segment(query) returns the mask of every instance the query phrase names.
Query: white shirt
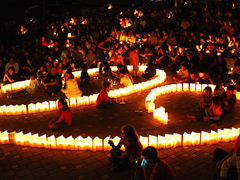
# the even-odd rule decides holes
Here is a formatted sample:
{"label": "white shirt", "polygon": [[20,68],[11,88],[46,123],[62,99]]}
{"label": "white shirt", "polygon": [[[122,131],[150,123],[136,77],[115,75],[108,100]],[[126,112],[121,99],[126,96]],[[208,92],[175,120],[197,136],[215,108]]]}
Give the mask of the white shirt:
{"label": "white shirt", "polygon": [[133,84],[131,80],[128,75],[123,75],[120,79],[119,83],[125,87],[132,86]]}
{"label": "white shirt", "polygon": [[231,157],[225,160],[222,165],[221,168],[220,176],[223,177],[227,177],[228,170],[230,166],[236,166],[237,168],[238,176],[238,180],[240,180],[240,156],[237,156],[235,152]]}
{"label": "white shirt", "polygon": [[30,86],[27,88],[26,89],[29,94],[34,94],[37,90],[39,85],[39,81],[36,79],[32,79],[34,80],[30,79]]}
{"label": "white shirt", "polygon": [[178,73],[178,74],[181,79],[188,78],[189,76],[189,71],[187,69],[184,71],[183,72],[181,68]]}
{"label": "white shirt", "polygon": [[72,97],[81,97],[82,95],[82,93],[78,86],[76,79],[68,79],[66,82],[66,89],[64,89],[60,90],[64,93],[65,93],[66,96],[69,100]]}

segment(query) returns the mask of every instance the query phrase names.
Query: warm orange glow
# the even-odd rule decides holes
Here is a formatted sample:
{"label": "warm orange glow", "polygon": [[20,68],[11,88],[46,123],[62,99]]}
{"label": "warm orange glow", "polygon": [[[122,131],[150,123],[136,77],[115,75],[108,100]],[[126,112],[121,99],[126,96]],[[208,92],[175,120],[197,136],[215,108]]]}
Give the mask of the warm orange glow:
{"label": "warm orange glow", "polygon": [[52,149],[56,149],[56,140],[54,135],[51,136],[47,138],[47,142],[48,148]]}
{"label": "warm orange glow", "polygon": [[140,136],[140,141],[142,144],[144,150],[147,146],[148,148],[148,137],[146,137]]}
{"label": "warm orange glow", "polygon": [[193,133],[191,133],[192,140],[192,144],[193,146],[201,144],[200,143],[200,133],[191,132]]}
{"label": "warm orange glow", "polygon": [[201,134],[201,145],[208,144],[209,138],[209,133],[208,133],[204,131],[202,131]]}
{"label": "warm orange glow", "polygon": [[149,146],[153,146],[153,147],[157,148],[157,136],[149,135]]}
{"label": "warm orange glow", "polygon": [[83,137],[81,136],[77,136],[79,137],[75,138],[75,150],[83,150]]}
{"label": "warm orange glow", "polygon": [[93,151],[102,151],[103,149],[103,143],[102,139],[101,139],[97,137],[96,136],[93,140]]}
{"label": "warm orange glow", "polygon": [[158,149],[161,149],[166,147],[166,138],[163,136],[158,135]]}
{"label": "warm orange glow", "polygon": [[183,146],[188,146],[192,145],[192,135],[188,133],[184,132],[183,137]]}
{"label": "warm orange glow", "polygon": [[24,145],[23,132],[20,132],[15,134],[15,139],[16,145]]}
{"label": "warm orange glow", "polygon": [[62,135],[60,136],[57,138],[56,137],[57,149],[64,149],[65,148],[66,140],[64,136]]}

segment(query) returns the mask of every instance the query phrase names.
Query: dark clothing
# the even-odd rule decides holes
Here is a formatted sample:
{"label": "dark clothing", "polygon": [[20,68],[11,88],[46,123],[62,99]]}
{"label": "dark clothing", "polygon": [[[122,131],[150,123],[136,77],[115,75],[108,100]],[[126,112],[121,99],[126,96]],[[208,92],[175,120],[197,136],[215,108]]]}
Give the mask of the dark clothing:
{"label": "dark clothing", "polygon": [[62,85],[61,76],[57,73],[54,77],[50,72],[47,76],[47,83],[50,83],[56,81],[54,80],[59,80],[57,84],[48,86],[48,90],[52,93],[56,93],[60,91],[62,87]]}
{"label": "dark clothing", "polygon": [[[14,80],[14,82],[20,81],[20,79],[19,75],[18,75],[14,72],[11,76],[8,72],[8,75],[11,80]],[[8,81],[7,79],[7,83],[11,83]]]}
{"label": "dark clothing", "polygon": [[[236,97],[233,93],[232,96],[230,99],[227,99],[226,94],[226,92],[223,92],[221,96],[222,107],[225,109],[232,111],[234,111],[236,103]],[[226,106],[224,102],[227,101],[229,103],[229,107]]]}
{"label": "dark clothing", "polygon": [[148,68],[146,69],[144,74],[142,74],[142,77],[148,79],[149,79],[155,76],[156,75],[156,71],[155,67],[154,67],[148,66],[150,67],[146,67]]}

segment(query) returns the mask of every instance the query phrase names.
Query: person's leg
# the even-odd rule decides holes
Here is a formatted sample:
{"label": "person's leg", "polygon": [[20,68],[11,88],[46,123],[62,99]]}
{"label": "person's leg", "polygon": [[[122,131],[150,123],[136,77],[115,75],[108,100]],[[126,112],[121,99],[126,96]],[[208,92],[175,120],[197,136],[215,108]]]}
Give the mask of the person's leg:
{"label": "person's leg", "polygon": [[209,116],[208,108],[205,108],[205,115],[208,116]]}
{"label": "person's leg", "polygon": [[122,151],[120,150],[113,150],[113,148],[110,152],[110,159],[109,160],[115,165],[113,166],[118,166],[121,160],[113,156],[115,154],[119,155],[119,157],[122,153]]}

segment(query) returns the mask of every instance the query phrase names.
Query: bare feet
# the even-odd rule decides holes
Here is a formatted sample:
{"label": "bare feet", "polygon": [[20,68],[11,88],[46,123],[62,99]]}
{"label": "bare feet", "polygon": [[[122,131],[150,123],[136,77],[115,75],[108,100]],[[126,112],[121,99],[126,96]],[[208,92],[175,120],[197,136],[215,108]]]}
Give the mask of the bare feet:
{"label": "bare feet", "polygon": [[187,118],[192,121],[197,121],[197,120],[196,116],[193,116],[187,115]]}

